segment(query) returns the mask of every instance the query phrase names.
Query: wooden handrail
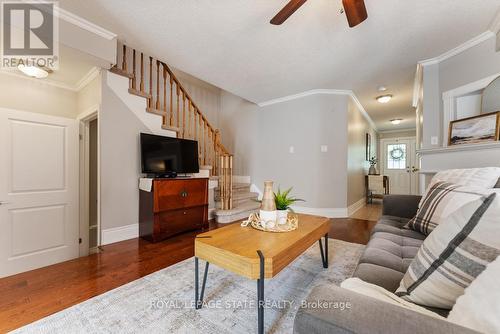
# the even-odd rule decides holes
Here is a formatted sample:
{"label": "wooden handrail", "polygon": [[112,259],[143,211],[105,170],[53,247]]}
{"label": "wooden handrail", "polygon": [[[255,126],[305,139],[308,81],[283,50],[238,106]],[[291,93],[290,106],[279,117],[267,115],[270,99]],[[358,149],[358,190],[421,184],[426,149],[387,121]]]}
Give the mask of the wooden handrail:
{"label": "wooden handrail", "polygon": [[[219,177],[221,193],[224,208],[229,210],[232,206],[232,171],[233,157],[222,143],[220,131],[211,124],[177,77],[166,63],[149,55],[149,67],[144,62],[145,54],[135,49],[122,44],[119,48],[117,64],[121,64],[121,69],[116,64],[111,70],[130,79],[129,92],[147,98],[148,111],[162,116],[162,127],[169,130],[176,131],[179,137],[198,140],[199,164],[213,164],[212,174]],[[140,58],[136,53],[140,52]]]}

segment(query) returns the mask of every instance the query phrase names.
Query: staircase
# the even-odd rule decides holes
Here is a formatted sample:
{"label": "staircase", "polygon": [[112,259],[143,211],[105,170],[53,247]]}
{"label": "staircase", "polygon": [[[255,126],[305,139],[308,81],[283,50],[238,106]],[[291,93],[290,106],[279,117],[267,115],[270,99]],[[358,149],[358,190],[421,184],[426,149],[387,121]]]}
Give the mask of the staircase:
{"label": "staircase", "polygon": [[233,208],[229,210],[221,210],[221,201],[219,188],[215,188],[215,199],[216,205],[215,218],[218,223],[228,223],[247,218],[250,214],[258,211],[260,207],[260,204],[257,200],[259,194],[250,191],[251,184],[247,183],[234,183],[232,187],[232,198]]}
{"label": "staircase", "polygon": [[211,125],[189,94],[166,63],[138,51],[123,44],[119,44],[116,65],[111,68],[111,72],[129,79],[129,93],[144,98],[146,102],[145,112],[159,116],[162,129],[175,132],[178,138],[196,140],[198,144],[199,163],[203,170],[207,170],[211,179],[217,181],[218,185],[215,191],[216,210],[215,215],[217,222],[226,223],[245,218],[258,209],[259,203],[255,201],[257,194],[250,192],[250,184],[233,183],[232,171],[233,167],[233,157],[221,142],[220,131]]}

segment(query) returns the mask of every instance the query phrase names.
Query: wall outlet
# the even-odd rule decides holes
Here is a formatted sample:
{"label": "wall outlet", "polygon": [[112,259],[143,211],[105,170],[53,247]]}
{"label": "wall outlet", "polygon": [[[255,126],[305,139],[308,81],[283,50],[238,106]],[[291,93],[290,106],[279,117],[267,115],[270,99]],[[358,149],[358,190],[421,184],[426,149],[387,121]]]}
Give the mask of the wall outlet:
{"label": "wall outlet", "polygon": [[432,136],[431,139],[431,145],[438,145],[438,137],[436,136]]}
{"label": "wall outlet", "polygon": [[289,153],[292,154],[296,151],[295,150],[294,146],[290,146],[289,149]]}
{"label": "wall outlet", "polygon": [[322,153],[328,152],[328,146],[326,145],[321,145],[320,149]]}

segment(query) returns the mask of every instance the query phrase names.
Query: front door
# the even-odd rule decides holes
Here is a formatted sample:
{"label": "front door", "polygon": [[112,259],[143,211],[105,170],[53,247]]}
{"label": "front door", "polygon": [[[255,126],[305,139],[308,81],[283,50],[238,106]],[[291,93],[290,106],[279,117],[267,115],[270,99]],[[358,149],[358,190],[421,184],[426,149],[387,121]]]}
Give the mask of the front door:
{"label": "front door", "polygon": [[78,257],[79,224],[78,219],[78,128],[76,120],[19,111],[0,109],[0,278]]}
{"label": "front door", "polygon": [[415,139],[399,139],[382,139],[381,143],[383,155],[382,160],[382,170],[384,175],[389,177],[390,194],[417,194],[418,190],[417,173],[418,169],[416,165],[416,143]]}

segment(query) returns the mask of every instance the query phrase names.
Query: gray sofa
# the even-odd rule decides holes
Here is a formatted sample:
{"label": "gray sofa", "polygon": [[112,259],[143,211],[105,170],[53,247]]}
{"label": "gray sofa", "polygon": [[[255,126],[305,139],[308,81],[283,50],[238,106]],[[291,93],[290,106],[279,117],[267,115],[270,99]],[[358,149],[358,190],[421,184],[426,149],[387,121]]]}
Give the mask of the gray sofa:
{"label": "gray sofa", "polygon": [[[313,289],[307,299],[311,302],[320,301],[346,303],[350,303],[351,308],[301,308],[297,313],[294,324],[294,333],[299,334],[330,333],[385,333],[420,333],[424,334],[439,333],[454,333],[467,334],[476,332],[440,319],[435,318],[384,302],[335,286],[321,286]],[[402,228],[416,213],[420,196],[391,195],[384,198],[383,203],[383,215],[373,230],[370,240],[353,275],[367,282],[375,284],[393,292],[398,288],[400,282],[426,236],[416,232]],[[446,317],[448,310],[431,310]]]}

